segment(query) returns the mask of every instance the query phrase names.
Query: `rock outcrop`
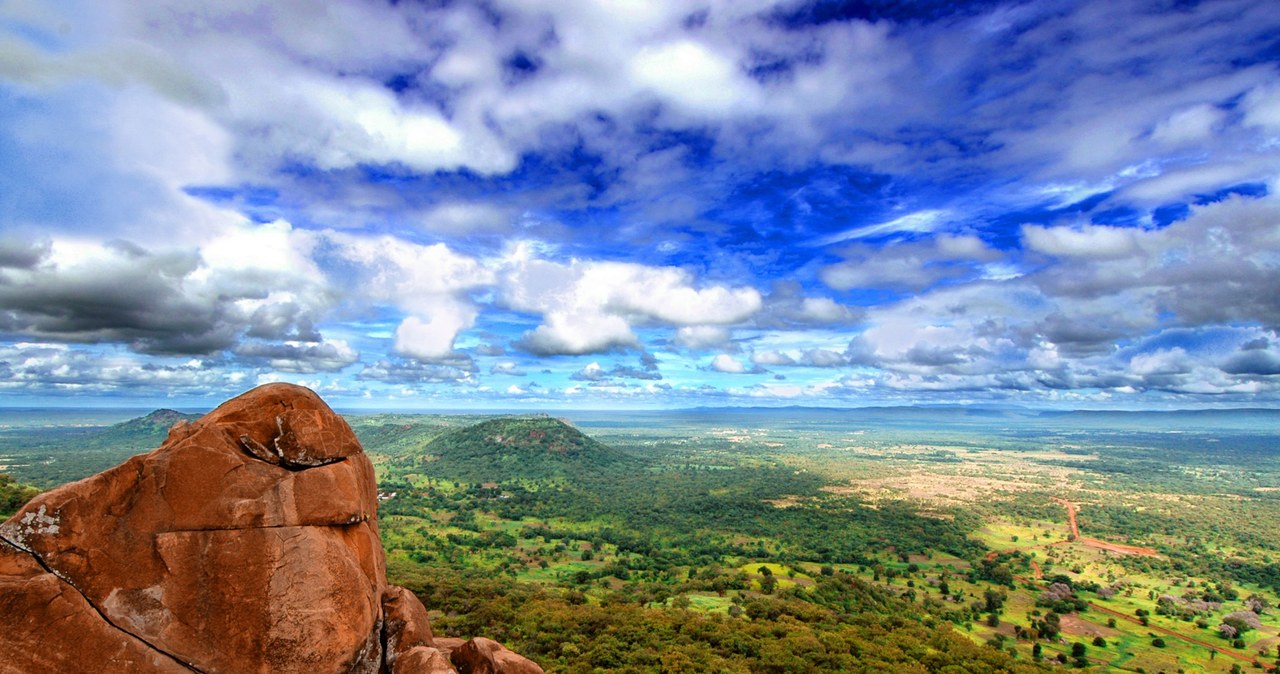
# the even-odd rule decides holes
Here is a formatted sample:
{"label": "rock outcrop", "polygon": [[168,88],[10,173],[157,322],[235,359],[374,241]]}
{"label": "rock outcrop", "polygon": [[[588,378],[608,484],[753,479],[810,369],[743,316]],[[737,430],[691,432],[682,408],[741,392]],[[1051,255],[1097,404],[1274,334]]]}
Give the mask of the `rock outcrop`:
{"label": "rock outcrop", "polygon": [[90,478],[41,494],[0,527],[0,672],[213,672],[337,674],[409,674],[447,672],[541,673],[535,664],[485,639],[449,649],[438,648],[423,606],[411,592],[386,584],[384,558],[376,522],[376,487],[372,466],[349,426],[308,388],[273,383],[232,399],[196,422],[175,425],[162,447]]}

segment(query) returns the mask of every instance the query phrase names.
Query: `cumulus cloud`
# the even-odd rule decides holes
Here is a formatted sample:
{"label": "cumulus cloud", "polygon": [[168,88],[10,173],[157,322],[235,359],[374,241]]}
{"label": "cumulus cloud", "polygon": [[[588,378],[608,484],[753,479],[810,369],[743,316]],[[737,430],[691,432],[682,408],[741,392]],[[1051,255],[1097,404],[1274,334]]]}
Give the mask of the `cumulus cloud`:
{"label": "cumulus cloud", "polygon": [[526,376],[526,372],[514,361],[501,361],[492,365],[489,370],[490,374],[506,375],[519,377]]}
{"label": "cumulus cloud", "polygon": [[652,354],[644,353],[641,358],[638,366],[616,364],[611,368],[607,370],[597,362],[591,362],[570,376],[571,381],[604,382],[615,378],[657,381],[662,379],[658,366],[658,361]]}
{"label": "cumulus cloud", "polygon": [[428,363],[412,359],[381,359],[363,367],[357,375],[358,379],[400,384],[431,383],[474,383],[475,364],[467,358],[456,357],[448,360]]}
{"label": "cumulus cloud", "polygon": [[1280,374],[1280,352],[1272,340],[1266,337],[1260,337],[1248,341],[1240,345],[1238,349],[1227,357],[1221,368],[1225,373],[1233,375],[1260,376],[1268,377]]}
{"label": "cumulus cloud", "polygon": [[718,372],[734,374],[742,374],[748,371],[746,367],[739,361],[727,354],[718,354],[713,359],[710,365],[711,369]]}
{"label": "cumulus cloud", "polygon": [[837,325],[855,323],[861,316],[861,312],[854,308],[841,304],[828,297],[806,296],[801,285],[794,281],[776,281],[771,291],[764,299],[762,310],[753,319],[754,324],[768,328],[787,328],[810,325]]}
{"label": "cumulus cloud", "polygon": [[795,359],[783,352],[770,350],[759,350],[752,352],[750,359],[754,365],[764,367],[792,365],[796,363]]}
{"label": "cumulus cloud", "polygon": [[77,348],[64,344],[21,342],[0,347],[0,390],[29,394],[109,394],[124,391],[137,395],[167,396],[174,395],[223,395],[244,385],[246,373],[213,366],[205,361],[197,359],[175,362],[158,362],[111,350]]}
{"label": "cumulus cloud", "polygon": [[863,245],[848,246],[838,251],[846,260],[822,268],[818,274],[824,283],[837,290],[847,290],[855,288],[887,288],[920,291],[946,281],[972,280],[983,276],[985,263],[999,259],[999,254],[974,235],[940,235],[935,237],[881,246]]}
{"label": "cumulus cloud", "polygon": [[356,362],[359,358],[359,353],[342,340],[326,340],[314,342],[288,341],[279,343],[249,342],[242,343],[234,349],[235,355],[248,359],[264,361],[270,368],[283,372],[300,373],[330,372],[340,370]]}
{"label": "cumulus cloud", "polygon": [[542,260],[516,257],[505,270],[501,284],[503,304],[515,310],[543,315],[543,324],[523,336],[517,345],[539,355],[596,353],[639,344],[631,326],[636,323],[656,323],[689,326],[728,325],[744,320],[760,309],[762,297],[754,288],[716,285],[696,289],[689,273],[679,268],[646,266],[632,263],[575,261],[563,264]]}
{"label": "cumulus cloud", "polygon": [[[1280,202],[1273,197],[1255,198],[1235,197],[1193,208],[1187,218],[1160,229],[1085,234],[1083,240],[1071,231],[1025,229],[1064,251],[1080,253],[1068,264],[1054,265],[1035,275],[1034,280],[1050,297],[1071,298],[1072,304],[1101,303],[1106,307],[1100,314],[1133,315],[1137,308],[1150,317],[1163,312],[1182,325],[1200,325],[1238,321],[1257,321],[1267,325],[1280,324],[1280,300],[1271,289],[1280,286],[1280,270],[1273,251],[1280,247],[1280,232],[1274,224],[1280,220]],[[1095,238],[1104,255],[1089,256],[1087,243]],[[1150,321],[1137,321],[1136,326],[1150,325]],[[1126,248],[1133,253],[1118,256]]]}
{"label": "cumulus cloud", "polygon": [[598,362],[591,362],[572,375],[571,379],[577,381],[599,381],[607,378],[608,376],[605,371]]}
{"label": "cumulus cloud", "polygon": [[801,355],[800,364],[815,367],[825,368],[842,366],[847,362],[845,357],[841,354],[827,349],[808,349]]}
{"label": "cumulus cloud", "polygon": [[726,346],[730,343],[731,334],[729,330],[722,326],[694,325],[696,326],[683,326],[676,330],[675,341],[681,347],[694,350],[710,348],[721,348]]}
{"label": "cumulus cloud", "polygon": [[605,315],[588,311],[573,313],[555,311],[544,315],[543,323],[517,340],[514,345],[535,355],[545,356],[599,353],[628,348],[638,348],[639,342],[626,319],[615,315]]}
{"label": "cumulus cloud", "polygon": [[695,112],[724,113],[745,105],[753,105],[757,89],[735,63],[735,54],[724,55],[715,52],[706,45],[688,39],[642,49],[631,61],[631,74],[639,86],[652,91],[679,107]]}
{"label": "cumulus cloud", "polygon": [[1066,227],[1048,227],[1029,225],[1023,225],[1022,235],[1028,247],[1032,250],[1050,255],[1065,257],[1080,257],[1111,258],[1122,257],[1133,253],[1137,248],[1136,238],[1141,232],[1127,228],[1107,226],[1087,226],[1078,228]]}
{"label": "cumulus cloud", "polygon": [[[327,285],[286,224],[275,223],[256,227],[243,227],[213,240],[202,249],[153,252],[130,242],[116,241],[103,246],[62,240],[29,248],[20,268],[5,268],[0,286],[0,327],[7,332],[39,338],[88,343],[120,342],[141,353],[208,354],[228,349],[244,336],[280,340],[319,340],[314,324],[334,300]],[[234,260],[226,259],[221,248],[234,244],[247,246],[246,252]],[[279,256],[257,255],[264,250]]]}
{"label": "cumulus cloud", "polygon": [[353,264],[357,292],[375,301],[390,303],[408,314],[396,328],[394,345],[397,353],[422,360],[437,360],[451,357],[458,334],[473,326],[479,311],[466,292],[494,284],[494,274],[476,259],[457,253],[444,244],[422,245],[387,235],[376,237],[330,231],[321,238],[333,248],[329,252],[334,258]]}

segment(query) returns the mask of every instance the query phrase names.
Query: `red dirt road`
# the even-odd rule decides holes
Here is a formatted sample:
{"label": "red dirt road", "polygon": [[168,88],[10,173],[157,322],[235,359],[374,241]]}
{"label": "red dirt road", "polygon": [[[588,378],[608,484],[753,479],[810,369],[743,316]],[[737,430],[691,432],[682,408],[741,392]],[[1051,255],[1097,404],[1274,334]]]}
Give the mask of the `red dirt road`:
{"label": "red dirt road", "polygon": [[1063,505],[1066,510],[1072,539],[1087,547],[1119,554],[1129,554],[1145,556],[1158,556],[1158,551],[1152,548],[1135,546],[1104,541],[1093,538],[1083,538],[1080,534],[1078,520],[1078,506],[1073,502],[1066,499],[1056,497],[1052,500]]}
{"label": "red dirt road", "polygon": [[1065,499],[1055,497],[1053,500],[1063,505],[1067,512],[1072,539],[1080,539],[1077,515],[1077,505],[1070,501]]}
{"label": "red dirt road", "polygon": [[[1206,648],[1239,660],[1257,664],[1257,659],[1251,656],[1209,643],[1187,635],[1153,624],[1149,624],[1144,627],[1149,631],[1163,634],[1199,646]],[[1091,610],[1095,610],[1137,624],[1141,625],[1141,620],[1133,616],[1090,602],[1089,606]]]}

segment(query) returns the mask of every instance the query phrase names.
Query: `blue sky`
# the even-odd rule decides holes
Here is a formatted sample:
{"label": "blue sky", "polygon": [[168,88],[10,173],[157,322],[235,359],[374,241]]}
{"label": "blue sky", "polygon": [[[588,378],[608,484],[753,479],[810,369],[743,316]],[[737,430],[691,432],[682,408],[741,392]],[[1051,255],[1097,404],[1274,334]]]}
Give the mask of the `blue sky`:
{"label": "blue sky", "polygon": [[1269,2],[800,2],[732,1],[252,2],[0,1],[0,405],[210,405],[261,382],[288,380],[311,386],[340,408],[651,408],[728,405],[1008,404],[1139,409],[1280,404],[1280,5]]}

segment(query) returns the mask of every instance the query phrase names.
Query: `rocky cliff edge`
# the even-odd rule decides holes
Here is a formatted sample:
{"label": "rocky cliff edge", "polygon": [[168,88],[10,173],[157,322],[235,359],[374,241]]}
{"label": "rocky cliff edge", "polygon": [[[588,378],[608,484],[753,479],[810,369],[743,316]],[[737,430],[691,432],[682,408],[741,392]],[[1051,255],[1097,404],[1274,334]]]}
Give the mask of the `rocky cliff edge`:
{"label": "rocky cliff edge", "polygon": [[376,486],[372,466],[349,426],[311,390],[287,384],[270,384],[233,398],[196,422],[174,426],[163,446],[97,475],[42,494],[0,526],[0,672],[29,674],[87,672],[188,672],[336,674],[541,674],[539,666],[487,639],[435,639],[424,607],[411,592],[385,583],[385,564],[376,519]]}

